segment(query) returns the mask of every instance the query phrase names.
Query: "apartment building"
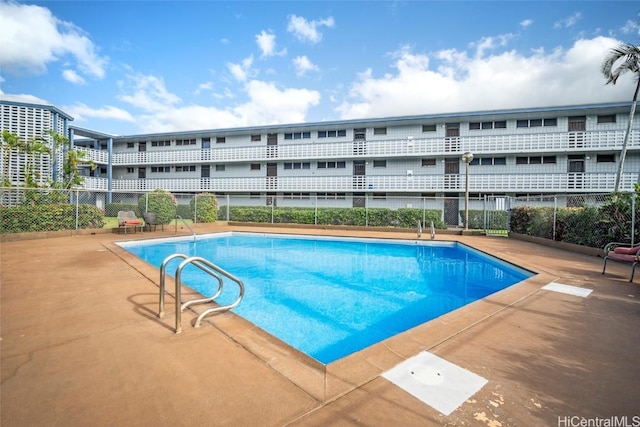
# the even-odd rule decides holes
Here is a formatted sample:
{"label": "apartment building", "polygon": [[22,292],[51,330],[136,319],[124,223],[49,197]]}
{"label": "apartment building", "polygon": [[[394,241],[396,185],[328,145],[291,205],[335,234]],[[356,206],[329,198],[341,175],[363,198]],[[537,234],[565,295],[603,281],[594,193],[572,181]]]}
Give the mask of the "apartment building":
{"label": "apartment building", "polygon": [[[0,100],[0,134],[5,130],[19,137],[24,141],[32,141],[36,139],[42,139],[51,145],[53,140],[48,132],[55,132],[67,136],[69,122],[74,119],[52,105],[22,103]],[[29,171],[36,171],[32,176],[41,185],[47,184],[58,172],[53,170],[54,162],[50,155],[33,155],[17,150],[5,150],[3,145],[0,149],[2,156],[2,161],[0,165],[0,175],[12,185],[19,185],[25,183],[25,174]]]}
{"label": "apartment building", "polygon": [[[569,204],[571,194],[606,193],[613,191],[630,108],[630,103],[605,104],[500,110],[248,127],[121,136],[113,136],[68,125],[68,134],[76,148],[84,151],[99,167],[87,174],[84,184],[87,189],[105,193],[105,204],[119,194],[162,189],[187,196],[204,191],[219,194],[222,205],[232,197],[235,205],[327,206],[420,207],[442,209],[446,223],[459,224],[460,199],[467,191],[473,201],[486,197],[565,195]],[[636,122],[629,141],[620,190],[632,192],[640,171],[640,123]],[[474,155],[468,166],[463,157],[466,152]]]}

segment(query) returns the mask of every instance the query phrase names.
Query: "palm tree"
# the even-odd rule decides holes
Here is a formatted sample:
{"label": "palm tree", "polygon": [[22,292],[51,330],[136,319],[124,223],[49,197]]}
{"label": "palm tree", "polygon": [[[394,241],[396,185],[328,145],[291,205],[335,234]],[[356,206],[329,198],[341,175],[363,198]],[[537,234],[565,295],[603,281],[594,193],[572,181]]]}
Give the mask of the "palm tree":
{"label": "palm tree", "polygon": [[[628,124],[623,143],[615,183],[614,192],[618,192],[622,178],[623,166],[625,160],[628,142],[630,135],[634,116],[636,108],[638,94],[640,89],[640,47],[630,44],[623,44],[611,49],[609,54],[603,62],[601,70],[607,80],[606,84],[610,83],[615,85],[619,77],[627,72],[635,73],[637,82],[630,112]],[[614,70],[614,66],[621,61],[621,62]]]}

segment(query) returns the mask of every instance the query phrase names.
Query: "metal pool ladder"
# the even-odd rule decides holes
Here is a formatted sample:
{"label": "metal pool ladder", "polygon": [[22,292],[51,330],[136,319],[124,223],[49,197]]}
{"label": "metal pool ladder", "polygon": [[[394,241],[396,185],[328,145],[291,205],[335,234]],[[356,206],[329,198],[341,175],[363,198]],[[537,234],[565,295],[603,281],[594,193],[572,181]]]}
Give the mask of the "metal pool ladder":
{"label": "metal pool ladder", "polygon": [[[222,294],[223,288],[223,280],[221,276],[225,277],[236,283],[239,287],[239,294],[237,298],[233,303],[226,305],[220,305],[203,311],[197,318],[193,327],[199,327],[203,318],[215,312],[227,311],[237,306],[242,300],[244,293],[244,285],[242,281],[236,277],[202,257],[192,256],[176,253],[165,258],[161,264],[160,275],[159,318],[163,318],[164,314],[166,279],[166,269],[169,262],[174,259],[179,258],[184,259],[177,268],[175,274],[175,287],[176,309],[175,333],[178,334],[182,332],[181,321],[181,312],[189,306],[197,304],[214,302]],[[190,264],[198,268],[216,279],[218,283],[218,288],[214,295],[210,297],[192,300],[182,303],[181,293],[181,274],[183,269]]]}

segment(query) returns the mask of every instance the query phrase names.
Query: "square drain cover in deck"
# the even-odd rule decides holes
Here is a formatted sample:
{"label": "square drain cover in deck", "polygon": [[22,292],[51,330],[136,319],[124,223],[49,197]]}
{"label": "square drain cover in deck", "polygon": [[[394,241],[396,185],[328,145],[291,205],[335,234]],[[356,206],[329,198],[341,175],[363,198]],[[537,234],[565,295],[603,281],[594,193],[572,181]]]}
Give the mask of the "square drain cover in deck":
{"label": "square drain cover in deck", "polygon": [[548,290],[562,293],[581,297],[585,298],[589,296],[592,291],[591,289],[583,288],[575,286],[568,285],[552,282],[542,287],[542,289]]}
{"label": "square drain cover in deck", "polygon": [[477,375],[428,352],[423,352],[406,360],[383,374],[382,376],[418,399],[447,416],[484,386],[489,381]]}

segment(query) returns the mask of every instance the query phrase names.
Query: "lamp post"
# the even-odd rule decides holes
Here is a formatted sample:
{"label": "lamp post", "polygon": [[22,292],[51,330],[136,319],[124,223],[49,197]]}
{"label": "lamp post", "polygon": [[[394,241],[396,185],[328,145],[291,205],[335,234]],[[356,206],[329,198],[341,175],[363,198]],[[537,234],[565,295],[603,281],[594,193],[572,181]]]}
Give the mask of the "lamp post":
{"label": "lamp post", "polygon": [[469,221],[468,218],[469,193],[469,163],[473,160],[474,156],[471,152],[466,152],[462,155],[462,159],[466,166],[466,172],[465,195],[465,230],[468,230]]}

